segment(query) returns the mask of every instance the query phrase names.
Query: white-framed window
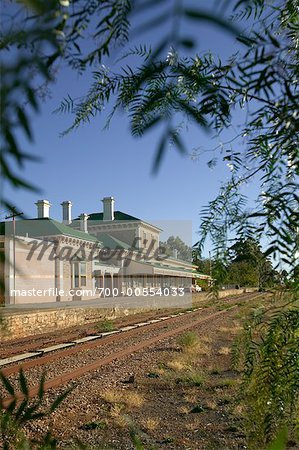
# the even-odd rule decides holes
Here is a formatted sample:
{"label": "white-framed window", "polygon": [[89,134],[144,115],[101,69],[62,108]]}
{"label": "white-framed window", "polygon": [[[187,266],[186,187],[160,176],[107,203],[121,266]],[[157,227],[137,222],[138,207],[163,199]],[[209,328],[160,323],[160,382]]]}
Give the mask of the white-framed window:
{"label": "white-framed window", "polygon": [[86,262],[82,261],[74,261],[72,264],[72,287],[75,288],[86,286],[87,279],[87,275]]}

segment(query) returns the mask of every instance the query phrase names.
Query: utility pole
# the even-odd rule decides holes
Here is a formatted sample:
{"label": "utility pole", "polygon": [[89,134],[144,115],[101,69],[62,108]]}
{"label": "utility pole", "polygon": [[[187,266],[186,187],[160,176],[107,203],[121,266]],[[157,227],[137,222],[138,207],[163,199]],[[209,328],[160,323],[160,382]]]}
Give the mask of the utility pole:
{"label": "utility pole", "polygon": [[214,284],[213,283],[212,278],[212,262],[211,255],[211,251],[209,251],[209,261],[210,277],[210,285]]}
{"label": "utility pole", "polygon": [[16,280],[16,260],[15,241],[16,229],[15,218],[19,216],[23,215],[23,212],[17,212],[15,207],[12,208],[12,213],[9,215],[5,217],[5,219],[9,219],[12,218],[13,226],[13,276],[14,296],[14,302],[13,302],[15,305],[15,300]]}

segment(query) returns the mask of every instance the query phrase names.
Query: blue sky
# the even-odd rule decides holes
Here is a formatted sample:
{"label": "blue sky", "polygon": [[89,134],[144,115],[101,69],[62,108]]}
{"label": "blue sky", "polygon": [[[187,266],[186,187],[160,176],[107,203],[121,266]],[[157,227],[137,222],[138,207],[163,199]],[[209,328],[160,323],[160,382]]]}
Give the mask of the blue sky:
{"label": "blue sky", "polygon": [[[195,162],[189,156],[183,157],[170,147],[157,175],[151,175],[151,168],[155,151],[160,134],[158,129],[143,138],[136,139],[130,135],[128,118],[123,114],[117,114],[111,124],[109,130],[103,131],[105,117],[99,116],[89,123],[61,139],[60,133],[71,124],[72,116],[52,113],[67,94],[75,96],[86,91],[91,79],[88,73],[80,77],[66,68],[62,68],[57,74],[57,81],[51,88],[51,98],[42,104],[40,115],[33,117],[32,124],[35,139],[33,144],[20,137],[24,151],[40,156],[41,163],[28,163],[22,173],[23,177],[31,182],[42,190],[38,194],[22,190],[14,190],[4,185],[5,194],[18,208],[30,217],[36,217],[36,207],[33,202],[43,197],[51,202],[51,217],[61,220],[61,203],[64,199],[73,201],[73,217],[83,212],[89,213],[103,210],[101,200],[105,196],[114,196],[117,209],[150,222],[160,220],[177,220],[192,221],[193,232],[192,237],[194,243],[197,239],[197,232],[200,221],[200,211],[217,193],[221,184],[229,178],[229,170],[222,162],[212,170],[205,165],[212,155],[207,155]],[[224,32],[203,24],[187,31],[199,33],[199,52],[209,50],[223,57],[230,55],[237,48],[231,36]],[[191,124],[185,138],[189,153],[195,148],[204,147],[211,148],[218,144],[211,137]],[[256,186],[250,186],[245,191],[252,198],[256,192]],[[229,129],[227,137],[233,136],[234,131]]]}

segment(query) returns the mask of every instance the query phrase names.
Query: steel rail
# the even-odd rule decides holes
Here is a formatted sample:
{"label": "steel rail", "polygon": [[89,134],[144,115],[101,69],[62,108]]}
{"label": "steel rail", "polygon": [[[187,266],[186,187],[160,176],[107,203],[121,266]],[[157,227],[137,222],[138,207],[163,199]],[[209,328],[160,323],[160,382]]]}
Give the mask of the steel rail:
{"label": "steel rail", "polygon": [[[127,337],[130,337],[140,333],[141,328],[144,331],[144,327],[140,328],[137,327],[131,330],[117,333],[113,335],[103,338],[99,338],[88,342],[75,345],[66,349],[57,350],[52,353],[44,355],[42,352],[38,355],[34,357],[24,361],[4,367],[1,371],[4,376],[8,376],[19,372],[21,368],[24,370],[44,365],[62,358],[70,356],[85,350],[88,350],[93,348],[102,346],[108,343],[114,343],[123,339],[125,333]],[[165,328],[167,324],[175,322],[180,316],[176,316],[170,318],[165,321],[161,321],[146,325],[146,330],[151,330],[159,328]],[[238,301],[239,298],[247,301],[260,296],[262,294],[250,293],[246,298],[238,296],[232,299]],[[197,311],[193,311],[188,314],[190,318],[199,312]],[[199,310],[202,312],[207,311],[208,308]],[[66,344],[74,341],[69,341],[64,343]]]}
{"label": "steel rail", "polygon": [[[81,377],[87,373],[98,369],[116,360],[124,359],[127,356],[151,346],[156,343],[181,333],[191,328],[193,328],[227,313],[238,307],[238,305],[234,305],[226,309],[219,311],[171,330],[162,333],[149,339],[145,339],[136,344],[119,351],[113,353],[108,356],[94,362],[75,369],[60,376],[52,378],[44,383],[44,391],[48,391],[50,389],[60,387],[65,384]],[[8,407],[12,400],[21,401],[25,398],[24,394],[21,392],[17,392],[14,397],[9,397],[2,400],[2,405],[4,408]],[[35,385],[29,389],[28,397],[33,398],[39,393],[39,386]]]}

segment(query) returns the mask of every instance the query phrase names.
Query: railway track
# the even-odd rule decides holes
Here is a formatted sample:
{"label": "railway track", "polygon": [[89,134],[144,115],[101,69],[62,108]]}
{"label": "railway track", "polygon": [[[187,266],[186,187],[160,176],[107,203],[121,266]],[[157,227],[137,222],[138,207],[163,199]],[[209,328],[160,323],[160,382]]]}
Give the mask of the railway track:
{"label": "railway track", "polygon": [[[44,387],[45,391],[53,388],[57,388],[69,382],[77,379],[89,372],[96,370],[117,360],[123,359],[134,353],[152,346],[158,342],[176,335],[226,314],[232,310],[238,308],[238,304],[219,311],[213,312],[212,308],[200,309],[198,308],[147,322],[137,324],[133,327],[126,327],[121,331],[107,336],[103,338],[90,336],[91,340],[74,345],[45,355],[41,354],[33,359],[23,361],[20,363],[8,366],[1,370],[5,376],[17,375],[21,367],[26,372],[32,369],[36,370],[55,365],[70,358],[75,357],[79,359],[84,355],[90,354],[89,361],[63,373],[57,376],[54,375],[50,380],[46,381]],[[110,344],[118,346],[115,350],[108,354],[98,357],[92,358],[93,354]],[[234,297],[234,303],[242,300],[247,302],[261,296],[263,294],[252,293],[245,296]],[[39,386],[34,384],[29,390],[29,397],[32,398],[38,394]],[[13,398],[9,397],[2,400],[2,406],[7,407]],[[25,397],[21,392],[17,392],[15,397],[19,402]],[[134,342],[123,349],[124,343],[130,339]],[[181,324],[179,323],[185,319],[188,314],[187,323]]]}
{"label": "railway track", "polygon": [[[27,346],[23,343],[15,348],[19,340],[13,341],[14,349],[14,354],[9,353],[8,357],[0,360],[0,369],[4,375],[9,375],[18,372],[21,364],[23,369],[32,367],[55,360],[61,357],[71,355],[86,348],[90,348],[95,347],[107,342],[108,338],[110,343],[118,339],[111,336],[125,331],[127,332],[145,325],[150,325],[161,322],[165,319],[171,322],[184,313],[180,311],[165,317],[162,316],[151,319],[145,318],[142,322],[126,325],[113,332],[92,333],[76,340],[77,335],[70,335],[67,339],[61,336],[57,339],[49,338],[39,344],[29,342]],[[227,303],[234,302],[241,299],[248,301],[260,295],[256,293],[249,294],[226,299]],[[194,308],[191,310],[186,310],[185,313],[195,312],[202,308]],[[33,357],[32,361],[23,361]],[[98,341],[104,337],[105,341]],[[50,347],[44,346],[50,344]],[[4,367],[8,365],[10,367]]]}

